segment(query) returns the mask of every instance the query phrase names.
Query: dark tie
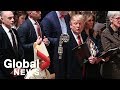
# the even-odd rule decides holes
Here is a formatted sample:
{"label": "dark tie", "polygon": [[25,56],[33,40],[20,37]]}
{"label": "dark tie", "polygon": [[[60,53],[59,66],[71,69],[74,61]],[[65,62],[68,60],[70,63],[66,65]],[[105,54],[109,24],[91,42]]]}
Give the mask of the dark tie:
{"label": "dark tie", "polygon": [[40,28],[41,30],[39,23],[38,22],[34,23],[37,25],[37,30],[38,36],[42,37],[42,34]]}
{"label": "dark tie", "polygon": [[13,33],[12,30],[9,30],[10,33],[12,38],[13,44],[13,49],[16,54],[17,54],[17,49],[18,51],[17,45],[15,41],[15,38]]}
{"label": "dark tie", "polygon": [[81,45],[82,44],[80,35],[77,36],[78,41],[78,45]]}

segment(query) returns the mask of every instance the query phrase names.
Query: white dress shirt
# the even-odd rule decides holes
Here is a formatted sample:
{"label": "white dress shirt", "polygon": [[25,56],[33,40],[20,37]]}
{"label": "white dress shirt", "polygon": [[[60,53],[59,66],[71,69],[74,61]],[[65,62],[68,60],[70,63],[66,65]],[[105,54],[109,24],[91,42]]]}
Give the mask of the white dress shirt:
{"label": "white dress shirt", "polygon": [[60,24],[62,30],[62,34],[67,34],[67,26],[65,22],[65,19],[64,18],[60,18],[61,16],[59,12],[60,11],[56,11]]}
{"label": "white dress shirt", "polygon": [[[79,35],[73,34],[75,33],[71,30],[74,37],[77,43],[78,44],[79,44],[78,41],[78,36]],[[83,45],[83,40],[81,34],[78,34],[80,35],[81,42]]]}
{"label": "white dress shirt", "polygon": [[[13,47],[13,41],[12,40],[11,33],[10,33],[8,28],[3,24],[2,25],[2,26],[8,36],[9,39]],[[13,31],[12,31],[15,38],[16,46],[17,44],[17,40],[16,36]]]}
{"label": "white dress shirt", "polygon": [[[36,20],[35,22],[32,18],[28,17],[29,19],[32,23],[32,24],[34,27],[37,37],[39,36],[37,31],[37,27]],[[39,29],[41,30],[41,28]],[[38,22],[37,21],[37,23],[38,23]],[[42,31],[40,31],[40,32],[41,32]]]}

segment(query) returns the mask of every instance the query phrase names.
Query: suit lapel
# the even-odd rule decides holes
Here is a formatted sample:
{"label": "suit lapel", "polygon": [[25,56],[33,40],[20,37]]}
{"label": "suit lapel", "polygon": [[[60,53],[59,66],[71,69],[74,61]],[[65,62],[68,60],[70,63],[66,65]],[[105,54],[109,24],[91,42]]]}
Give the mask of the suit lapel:
{"label": "suit lapel", "polygon": [[113,44],[120,45],[119,41],[120,43],[120,36],[118,36],[118,32],[114,32],[113,29],[109,26],[106,30],[107,32],[106,37],[108,38],[113,42],[115,43]]}
{"label": "suit lapel", "polygon": [[107,38],[111,40],[112,40],[113,43],[117,45],[119,45],[120,43],[119,44],[119,39],[117,35],[116,37],[116,34],[111,35],[110,31],[108,29],[108,31],[106,35]]}
{"label": "suit lapel", "polygon": [[114,33],[113,36],[114,38],[120,41],[120,34],[118,37],[118,33]]}
{"label": "suit lapel", "polygon": [[[59,20],[56,12],[54,12],[53,17],[55,17],[55,21],[54,19],[56,25],[54,26],[57,26],[58,30],[59,31],[57,31],[59,35],[60,33],[61,35],[62,31]],[[61,30],[59,30],[60,28]]]}
{"label": "suit lapel", "polygon": [[78,45],[71,31],[71,29],[68,33],[70,36],[70,44],[72,49],[76,47],[77,45],[78,47]]}
{"label": "suit lapel", "polygon": [[13,50],[12,44],[11,43],[6,32],[5,32],[3,28],[2,27],[3,37],[5,41],[5,48],[8,49],[8,48],[12,50]]}
{"label": "suit lapel", "polygon": [[33,34],[35,38],[35,41],[37,39],[37,35],[36,34],[35,29],[32,23],[28,18],[27,21],[27,22],[30,28],[30,34]]}
{"label": "suit lapel", "polygon": [[70,19],[69,21],[70,17],[71,16],[67,15],[64,17],[67,28],[67,33],[69,29],[70,31],[70,24],[69,23]]}

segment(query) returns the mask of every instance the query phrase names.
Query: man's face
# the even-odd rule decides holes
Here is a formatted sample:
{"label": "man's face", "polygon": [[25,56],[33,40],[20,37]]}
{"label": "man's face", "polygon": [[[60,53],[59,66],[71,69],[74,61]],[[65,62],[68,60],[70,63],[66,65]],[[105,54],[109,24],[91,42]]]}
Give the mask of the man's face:
{"label": "man's face", "polygon": [[14,22],[14,16],[13,12],[9,11],[3,11],[3,13],[1,17],[1,19],[3,23],[7,28],[11,28],[13,26]]}
{"label": "man's face", "polygon": [[36,19],[41,19],[41,11],[31,11],[31,16]]}
{"label": "man's face", "polygon": [[68,13],[68,11],[59,11],[61,15],[67,15]]}
{"label": "man's face", "polygon": [[74,17],[72,21],[71,19],[70,27],[73,32],[77,35],[81,33],[83,29],[84,25],[83,19],[78,19],[80,18],[76,17],[75,18]]}

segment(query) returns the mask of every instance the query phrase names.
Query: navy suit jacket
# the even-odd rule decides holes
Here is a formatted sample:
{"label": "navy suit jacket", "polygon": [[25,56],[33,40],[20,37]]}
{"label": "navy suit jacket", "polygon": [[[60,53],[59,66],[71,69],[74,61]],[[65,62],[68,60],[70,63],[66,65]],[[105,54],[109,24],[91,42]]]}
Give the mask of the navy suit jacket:
{"label": "navy suit jacket", "polygon": [[[50,42],[50,44],[48,48],[48,51],[50,55],[51,61],[51,66],[53,62],[54,64],[54,68],[57,69],[54,71],[58,71],[57,66],[56,68],[56,63],[59,63],[57,62],[56,61],[56,53],[57,55],[58,46],[59,38],[62,33],[61,27],[60,24],[56,11],[52,11],[50,12],[45,16],[41,22],[42,26],[43,24],[43,29]],[[64,18],[66,23],[67,29],[68,32],[69,30],[69,19],[70,19],[69,15],[66,15]],[[55,54],[55,58],[54,56]],[[54,62],[53,61],[54,59]]]}
{"label": "navy suit jacket", "polygon": [[0,77],[1,79],[5,78],[9,78],[7,79],[12,78],[12,75],[9,74],[13,71],[12,67],[11,69],[8,69],[4,67],[4,63],[5,59],[11,59],[11,60],[15,59],[16,61],[19,60],[19,61],[23,59],[24,57],[24,53],[21,43],[19,39],[18,34],[16,30],[13,30],[17,38],[18,43],[17,41],[18,45],[18,53],[15,53],[12,46],[10,41],[6,33],[1,25],[0,26]]}
{"label": "navy suit jacket", "polygon": [[[28,19],[26,19],[26,21],[19,27],[17,31],[18,31],[19,36],[22,43],[25,54],[25,59],[29,61],[33,61],[34,59],[33,45],[36,40],[37,40],[37,36],[33,25],[32,26],[32,22]],[[43,37],[44,35],[44,33],[43,33],[41,24],[40,23],[42,34]]]}
{"label": "navy suit jacket", "polygon": [[68,32],[68,33],[70,37],[70,39],[68,43],[64,43],[63,45],[63,49],[62,60],[59,60],[58,58],[58,54],[57,52],[55,56],[54,56],[56,60],[57,63],[56,64],[57,71],[56,72],[56,78],[59,79],[82,79],[82,67],[79,61],[78,59],[77,61],[77,58],[74,53],[72,49],[76,47],[77,45],[78,47],[78,45],[70,29]]}
{"label": "navy suit jacket", "polygon": [[[51,44],[54,45],[55,45],[55,44],[59,38],[62,32],[59,20],[56,12],[54,11],[52,11],[46,15],[41,22],[42,26],[43,24],[43,29],[48,37],[49,39]],[[69,27],[69,17],[68,16],[64,16],[66,17],[64,18],[67,25],[67,30]]]}

